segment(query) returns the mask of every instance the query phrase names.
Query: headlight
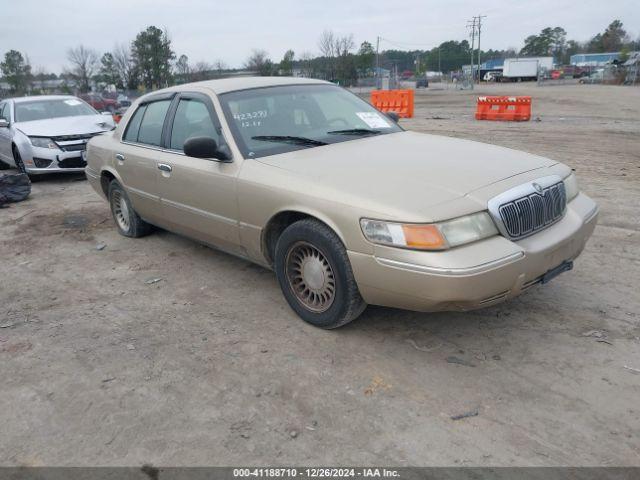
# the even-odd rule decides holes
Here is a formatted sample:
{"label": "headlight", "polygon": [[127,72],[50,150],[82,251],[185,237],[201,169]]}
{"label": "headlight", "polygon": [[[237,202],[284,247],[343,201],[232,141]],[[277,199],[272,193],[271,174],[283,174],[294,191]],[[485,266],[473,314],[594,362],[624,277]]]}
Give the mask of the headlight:
{"label": "headlight", "polygon": [[568,177],[564,179],[565,190],[568,203],[570,201],[577,196],[579,192],[579,188],[576,175],[572,172]]}
{"label": "headlight", "polygon": [[58,147],[54,141],[50,138],[42,137],[29,137],[30,140],[33,146],[42,148],[57,149],[58,149]]}
{"label": "headlight", "polygon": [[428,250],[443,250],[499,234],[488,212],[480,212],[474,214],[442,222],[430,224],[404,224],[366,219],[361,219],[360,223],[364,236],[373,243],[411,249]]}

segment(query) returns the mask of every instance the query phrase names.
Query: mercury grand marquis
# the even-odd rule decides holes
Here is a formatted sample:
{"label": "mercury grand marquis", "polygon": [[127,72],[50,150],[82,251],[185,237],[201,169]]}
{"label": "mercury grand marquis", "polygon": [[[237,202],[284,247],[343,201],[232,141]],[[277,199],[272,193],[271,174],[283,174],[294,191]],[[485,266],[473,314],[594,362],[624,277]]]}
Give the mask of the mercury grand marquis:
{"label": "mercury grand marquis", "polygon": [[383,114],[357,96],[336,85],[318,80],[279,77],[227,79],[181,85],[145,95],[134,103],[115,130],[92,138],[88,143],[86,175],[97,192],[108,199],[118,232],[129,237],[143,237],[157,225],[273,269],[288,304],[303,320],[323,328],[336,328],[358,317],[369,304],[421,311],[466,310],[489,306],[504,301],[571,268],[594,229],[599,208],[580,188],[570,167],[551,159],[493,145],[403,130],[394,117]]}

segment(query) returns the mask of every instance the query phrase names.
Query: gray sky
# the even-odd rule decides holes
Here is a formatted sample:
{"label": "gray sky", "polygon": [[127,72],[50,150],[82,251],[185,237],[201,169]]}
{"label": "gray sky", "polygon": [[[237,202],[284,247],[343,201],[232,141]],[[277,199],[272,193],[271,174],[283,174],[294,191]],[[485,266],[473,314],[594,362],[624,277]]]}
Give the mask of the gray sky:
{"label": "gray sky", "polygon": [[[0,0],[0,55],[12,48],[28,55],[34,67],[41,66],[58,74],[66,62],[66,49],[81,44],[102,52],[110,50],[117,43],[129,43],[140,30],[150,25],[168,29],[176,54],[186,54],[192,63],[202,60],[209,62],[221,59],[231,66],[241,66],[253,47],[268,50],[273,60],[278,61],[289,47],[299,54],[305,51],[317,53],[317,40],[323,29],[331,29],[341,34],[353,33],[357,45],[366,39],[375,45],[376,35],[402,44],[406,48],[431,48],[446,40],[467,38],[466,21],[476,14],[488,15],[484,21],[482,41],[482,49],[515,47],[520,48],[526,35],[538,33],[545,26],[561,26],[567,30],[569,39],[586,40],[602,30],[615,18],[619,18],[634,39],[640,34],[640,11],[637,0],[584,0],[580,2],[565,0],[486,0],[479,2],[456,0],[382,0],[223,0],[110,0],[106,2],[71,0]],[[381,50],[398,46],[382,41]]]}

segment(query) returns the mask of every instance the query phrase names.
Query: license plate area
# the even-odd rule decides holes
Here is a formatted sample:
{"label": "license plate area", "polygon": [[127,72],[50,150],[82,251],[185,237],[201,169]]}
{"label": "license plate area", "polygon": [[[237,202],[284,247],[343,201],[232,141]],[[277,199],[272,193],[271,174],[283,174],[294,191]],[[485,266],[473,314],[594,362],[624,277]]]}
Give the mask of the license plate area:
{"label": "license plate area", "polygon": [[573,269],[573,261],[565,261],[553,269],[546,272],[540,279],[540,284],[545,284],[549,282],[556,277],[562,273]]}

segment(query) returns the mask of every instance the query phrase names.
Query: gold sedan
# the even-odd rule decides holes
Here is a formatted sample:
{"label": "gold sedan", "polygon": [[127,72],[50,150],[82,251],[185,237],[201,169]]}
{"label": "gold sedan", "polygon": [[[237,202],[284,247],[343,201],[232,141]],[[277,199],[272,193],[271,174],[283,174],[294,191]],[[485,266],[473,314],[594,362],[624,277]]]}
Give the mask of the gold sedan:
{"label": "gold sedan", "polygon": [[140,237],[158,226],[274,269],[286,301],[303,320],[323,328],[336,328],[356,318],[370,304],[425,311],[474,309],[499,303],[570,269],[594,229],[598,211],[596,204],[578,189],[576,178],[569,167],[550,159],[482,143],[405,131],[388,115],[384,115],[345,89],[323,81],[282,77],[227,79],[183,85],[148,94],[133,104],[115,131],[93,138],[88,144],[86,174],[95,190],[108,199],[119,232],[127,237]]}

